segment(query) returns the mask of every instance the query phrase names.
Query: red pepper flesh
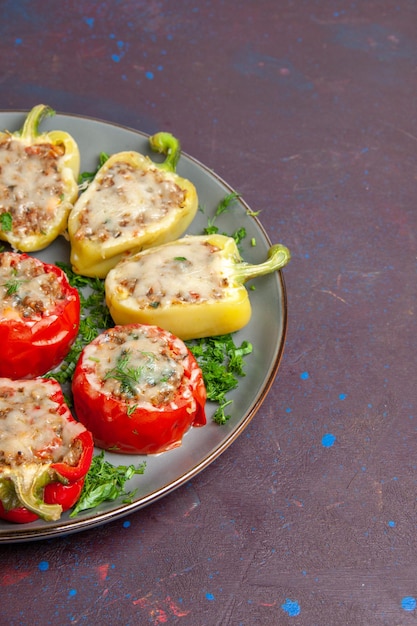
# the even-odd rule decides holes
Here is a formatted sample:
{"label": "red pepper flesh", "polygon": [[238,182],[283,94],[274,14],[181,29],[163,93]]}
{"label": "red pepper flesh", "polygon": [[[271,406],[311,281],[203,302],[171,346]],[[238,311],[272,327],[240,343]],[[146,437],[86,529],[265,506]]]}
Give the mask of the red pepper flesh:
{"label": "red pepper flesh", "polygon": [[0,343],[1,347],[0,376],[17,379],[41,376],[63,361],[78,333],[80,318],[80,301],[78,291],[70,285],[64,272],[55,265],[45,263],[24,253],[5,252],[0,254]]}

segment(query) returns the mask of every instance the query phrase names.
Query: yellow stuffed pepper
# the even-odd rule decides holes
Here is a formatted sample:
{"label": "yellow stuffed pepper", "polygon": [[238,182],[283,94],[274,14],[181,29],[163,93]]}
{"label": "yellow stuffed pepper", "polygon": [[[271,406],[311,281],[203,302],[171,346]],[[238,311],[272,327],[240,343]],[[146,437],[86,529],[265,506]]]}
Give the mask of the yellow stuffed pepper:
{"label": "yellow stuffed pepper", "polygon": [[125,151],[114,154],[106,160],[85,192],[81,194],[70,215],[68,229],[71,248],[71,263],[75,273],[87,276],[104,278],[110,269],[126,255],[176,239],[183,234],[195,216],[198,206],[197,192],[193,184],[176,173],[176,167],[180,154],[180,143],[169,133],[161,132],[149,138],[151,149],[167,156],[163,163],[156,163],[146,156],[134,151]]}
{"label": "yellow stuffed pepper", "polygon": [[41,104],[36,106],[29,112],[21,129],[14,132],[5,131],[0,133],[0,239],[9,242],[14,249],[25,252],[35,251],[43,249],[66,230],[69,212],[78,196],[78,180],[80,161],[78,145],[71,135],[63,131],[51,131],[39,134],[39,124],[47,116],[54,115],[54,111],[46,105]]}
{"label": "yellow stuffed pepper", "polygon": [[245,282],[252,278],[278,270],[285,266],[290,258],[290,251],[279,243],[270,248],[267,260],[255,266],[243,261],[233,238],[218,234],[211,235],[189,236],[139,253],[122,261],[108,273],[105,283],[106,302],[115,323],[119,325],[134,323],[154,324],[169,331],[184,340],[231,333],[245,327],[251,316],[251,305]]}

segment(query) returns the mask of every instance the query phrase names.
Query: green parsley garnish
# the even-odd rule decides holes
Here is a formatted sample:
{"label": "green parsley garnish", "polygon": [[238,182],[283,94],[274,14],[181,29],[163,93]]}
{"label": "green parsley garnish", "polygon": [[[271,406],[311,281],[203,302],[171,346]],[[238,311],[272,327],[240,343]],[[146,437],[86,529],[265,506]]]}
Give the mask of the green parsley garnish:
{"label": "green parsley garnish", "polygon": [[136,491],[125,492],[125,483],[136,474],[143,474],[146,466],[145,462],[136,467],[132,464],[127,466],[123,465],[115,466],[104,459],[104,450],[100,454],[93,457],[91,466],[86,476],[80,498],[70,514],[70,518],[76,516],[79,512],[96,507],[105,502],[111,502],[122,496],[124,503],[131,503]]}
{"label": "green parsley garnish", "polygon": [[84,191],[92,181],[97,173],[97,172],[104,164],[109,158],[109,154],[103,152],[99,153],[99,159],[97,168],[93,171],[88,172],[88,171],[80,173],[78,180],[78,183],[81,191]]}
{"label": "green parsley garnish", "polygon": [[[122,350],[120,355],[117,360],[116,366],[107,372],[105,376],[105,380],[111,378],[117,380],[120,384],[121,393],[131,398],[137,396],[137,385],[140,381],[143,375],[144,370],[144,366],[134,367],[129,366],[129,362],[131,358],[131,352],[128,350]],[[148,360],[150,356],[147,354]]]}
{"label": "green parsley garnish", "polygon": [[13,295],[17,292],[19,287],[22,283],[24,281],[15,279],[10,279],[3,285],[6,289],[6,295],[9,296]]}
{"label": "green parsley garnish", "polygon": [[71,380],[78,359],[84,347],[94,339],[101,331],[114,326],[111,316],[105,301],[104,280],[86,277],[75,274],[69,264],[58,262],[55,264],[60,267],[66,274],[71,285],[77,288],[80,296],[81,310],[81,317],[79,331],[75,341],[71,347],[69,352],[60,367],[47,374],[47,377],[56,379],[59,383],[63,384]]}
{"label": "green parsley garnish", "polygon": [[232,204],[240,197],[239,194],[235,192],[230,192],[232,193],[227,194],[217,206],[216,210],[213,217],[208,219],[208,225],[203,232],[208,235],[215,234],[219,233],[219,228],[215,224],[216,219],[221,215],[229,211]]}
{"label": "green parsley garnish", "polygon": [[207,393],[207,399],[219,405],[214,414],[213,419],[217,424],[224,424],[231,417],[225,413],[225,408],[232,403],[226,398],[226,394],[237,387],[239,383],[239,377],[245,376],[244,368],[245,364],[244,357],[252,352],[252,345],[247,341],[243,341],[239,347],[235,345],[233,334],[204,338],[185,342],[194,355],[202,371]]}
{"label": "green parsley garnish", "polygon": [[5,232],[10,232],[12,229],[12,217],[11,213],[7,212],[5,212],[0,215],[0,228]]}

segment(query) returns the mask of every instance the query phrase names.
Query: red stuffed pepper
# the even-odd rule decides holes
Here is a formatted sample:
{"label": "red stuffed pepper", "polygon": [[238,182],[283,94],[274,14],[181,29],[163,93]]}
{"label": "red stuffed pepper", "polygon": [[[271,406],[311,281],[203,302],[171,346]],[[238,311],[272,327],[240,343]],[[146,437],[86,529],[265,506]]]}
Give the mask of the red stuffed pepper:
{"label": "red stuffed pepper", "polygon": [[59,364],[65,357],[78,332],[80,319],[80,301],[78,291],[70,285],[64,272],[54,265],[45,263],[28,255],[11,252],[2,252],[0,256],[0,343],[1,347],[0,376],[17,379],[41,376]]}
{"label": "red stuffed pepper", "polygon": [[206,392],[201,371],[194,357],[182,341],[167,331],[151,325],[132,324],[124,326],[117,326],[104,332],[84,348],[75,369],[72,386],[75,410],[78,419],[92,432],[96,445],[107,450],[133,454],[150,454],[159,453],[181,445],[183,436],[191,426],[203,426],[206,422],[205,412]]}
{"label": "red stuffed pepper", "polygon": [[91,464],[94,447],[91,433],[74,419],[66,404],[59,384],[52,379],[18,380],[0,377],[0,414],[2,421],[0,436],[0,518],[17,523],[26,523],[41,518],[47,521],[58,520],[63,512],[73,506],[79,498],[85,478]]}

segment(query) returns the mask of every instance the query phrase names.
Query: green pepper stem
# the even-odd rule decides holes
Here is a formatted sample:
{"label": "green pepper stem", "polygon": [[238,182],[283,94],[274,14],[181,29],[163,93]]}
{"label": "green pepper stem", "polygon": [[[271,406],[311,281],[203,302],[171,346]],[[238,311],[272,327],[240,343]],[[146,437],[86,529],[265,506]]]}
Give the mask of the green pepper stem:
{"label": "green pepper stem", "polygon": [[180,142],[171,134],[167,132],[159,132],[149,138],[150,147],[154,151],[167,156],[164,162],[156,165],[161,169],[175,173],[181,151]]}
{"label": "green pepper stem", "polygon": [[57,504],[48,504],[44,502],[41,496],[43,492],[43,487],[50,482],[49,469],[49,465],[30,463],[26,463],[19,467],[15,468],[10,472],[9,477],[13,482],[17,497],[23,506],[43,519],[47,521],[56,520],[60,518],[62,511],[61,505]]}
{"label": "green pepper stem", "polygon": [[23,139],[30,141],[36,139],[39,135],[38,129],[40,123],[45,117],[54,115],[55,111],[46,105],[41,104],[36,106],[29,112],[21,129],[17,134]]}
{"label": "green pepper stem", "polygon": [[289,261],[291,257],[290,251],[283,244],[275,244],[269,249],[267,260],[260,264],[254,265],[243,262],[237,264],[235,268],[234,276],[237,281],[243,283],[253,278],[271,273],[283,268]]}

